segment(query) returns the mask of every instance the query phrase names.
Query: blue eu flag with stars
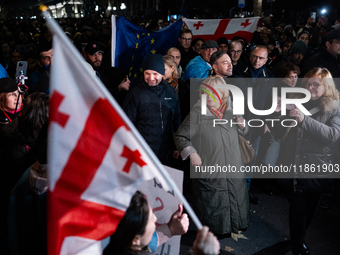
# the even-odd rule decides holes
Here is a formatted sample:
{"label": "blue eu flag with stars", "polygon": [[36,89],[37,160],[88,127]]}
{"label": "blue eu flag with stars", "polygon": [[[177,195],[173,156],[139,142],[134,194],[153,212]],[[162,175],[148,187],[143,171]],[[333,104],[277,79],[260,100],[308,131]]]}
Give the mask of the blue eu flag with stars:
{"label": "blue eu flag with stars", "polygon": [[114,67],[119,67],[126,71],[132,84],[133,84],[135,79],[139,77],[142,72],[142,63],[146,55],[151,54],[159,54],[164,55],[168,48],[175,47],[178,41],[178,36],[183,23],[181,19],[174,23],[160,30],[153,32],[139,27],[131,23],[123,16],[113,17],[112,24],[113,33],[112,48],[112,61],[114,61]]}

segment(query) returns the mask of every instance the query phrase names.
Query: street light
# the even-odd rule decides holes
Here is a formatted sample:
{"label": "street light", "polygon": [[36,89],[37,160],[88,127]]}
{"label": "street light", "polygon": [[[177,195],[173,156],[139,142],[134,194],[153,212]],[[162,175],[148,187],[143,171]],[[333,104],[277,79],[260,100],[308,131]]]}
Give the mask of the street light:
{"label": "street light", "polygon": [[122,10],[126,9],[126,7],[125,3],[122,3],[120,7],[121,11]]}
{"label": "street light", "polygon": [[327,12],[327,10],[326,9],[322,9],[321,12],[321,14],[326,14]]}

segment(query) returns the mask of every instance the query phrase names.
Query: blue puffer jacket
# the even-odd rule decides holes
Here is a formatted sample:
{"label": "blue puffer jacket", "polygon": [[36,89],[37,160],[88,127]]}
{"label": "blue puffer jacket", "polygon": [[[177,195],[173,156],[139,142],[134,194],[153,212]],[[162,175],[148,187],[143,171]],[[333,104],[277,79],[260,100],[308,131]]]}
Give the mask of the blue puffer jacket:
{"label": "blue puffer jacket", "polygon": [[197,56],[193,59],[192,59],[186,67],[185,71],[182,77],[186,82],[192,78],[207,78],[211,73],[212,75],[212,68],[201,56]]}
{"label": "blue puffer jacket", "polygon": [[[144,77],[141,75],[141,81],[129,91],[124,101],[123,108],[129,118],[157,156],[161,159],[167,155],[170,149],[175,148],[173,140],[173,133],[176,131],[180,124],[180,108],[178,95],[173,87],[168,85],[163,79],[160,84],[156,86],[150,86],[144,82]],[[169,148],[172,146],[173,144],[173,148]]]}
{"label": "blue puffer jacket", "polygon": [[3,78],[8,77],[7,71],[6,71],[4,67],[0,64],[0,78]]}

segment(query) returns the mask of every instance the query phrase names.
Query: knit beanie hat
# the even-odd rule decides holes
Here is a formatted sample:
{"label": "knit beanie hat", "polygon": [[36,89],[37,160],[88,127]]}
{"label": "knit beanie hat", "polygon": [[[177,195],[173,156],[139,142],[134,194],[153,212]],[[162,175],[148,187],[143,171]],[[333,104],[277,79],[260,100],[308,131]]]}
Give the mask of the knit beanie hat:
{"label": "knit beanie hat", "polygon": [[228,41],[225,37],[222,37],[218,39],[217,40],[218,45],[223,44],[229,45],[227,44],[229,44]]}
{"label": "knit beanie hat", "polygon": [[150,54],[148,55],[147,55],[143,62],[142,67],[144,71],[147,70],[152,70],[157,72],[162,75],[164,75],[165,71],[165,66],[163,58],[163,56],[159,54]]}
{"label": "knit beanie hat", "polygon": [[0,93],[6,93],[13,92],[17,90],[17,83],[12,79],[7,77],[5,78],[1,78],[0,81]]}
{"label": "knit beanie hat", "polygon": [[304,55],[302,56],[306,56],[308,52],[308,48],[307,44],[303,41],[301,40],[297,40],[299,41],[294,42],[291,48],[291,53],[298,53]]}

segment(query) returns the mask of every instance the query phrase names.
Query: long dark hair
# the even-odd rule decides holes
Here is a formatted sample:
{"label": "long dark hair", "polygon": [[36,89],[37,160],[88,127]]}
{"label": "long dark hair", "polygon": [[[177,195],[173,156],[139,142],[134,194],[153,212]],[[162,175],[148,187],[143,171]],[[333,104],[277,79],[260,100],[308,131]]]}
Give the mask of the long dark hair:
{"label": "long dark hair", "polygon": [[30,95],[24,100],[20,118],[17,120],[19,121],[18,125],[20,133],[29,141],[35,141],[38,136],[41,129],[45,123],[47,123],[49,115],[49,97],[47,94],[40,92],[35,92]]}
{"label": "long dark hair", "polygon": [[110,243],[104,252],[104,255],[109,255],[119,254],[121,255],[129,253],[129,254],[133,254],[133,252],[130,248],[132,244],[132,242],[136,235],[143,235],[148,221],[149,215],[149,206],[144,194],[139,191],[137,191],[131,199],[129,207],[128,207],[115,232],[111,237]]}

